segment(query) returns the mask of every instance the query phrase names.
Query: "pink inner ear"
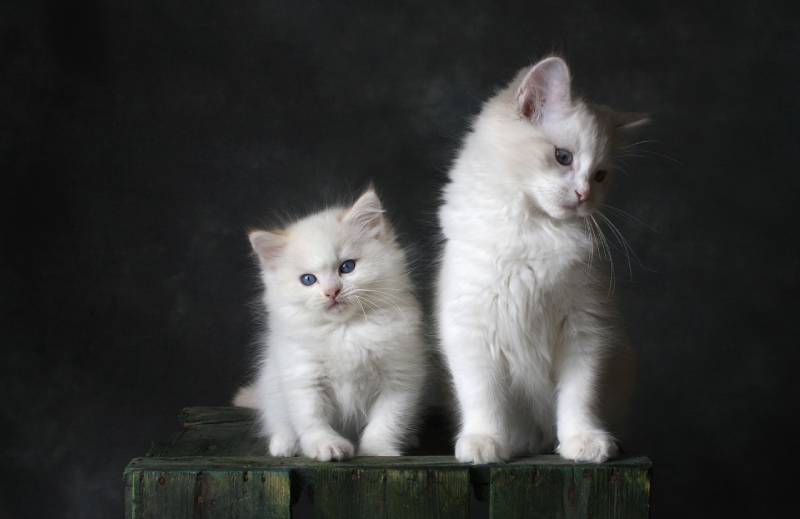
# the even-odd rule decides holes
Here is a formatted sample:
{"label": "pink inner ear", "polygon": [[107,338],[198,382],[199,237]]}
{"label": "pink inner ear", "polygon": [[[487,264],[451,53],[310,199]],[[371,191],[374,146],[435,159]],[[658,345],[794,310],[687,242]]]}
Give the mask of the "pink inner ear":
{"label": "pink inner ear", "polygon": [[383,209],[377,195],[371,190],[369,190],[360,197],[348,211],[344,218],[345,222],[354,226],[361,233],[368,236],[377,236],[381,234],[383,230]]}
{"label": "pink inner ear", "polygon": [[265,231],[254,231],[249,234],[249,238],[253,249],[255,251],[263,265],[267,265],[278,257],[282,252],[286,244],[286,238],[281,234]]}
{"label": "pink inner ear", "polygon": [[568,67],[562,59],[551,57],[543,60],[538,63],[528,72],[519,88],[518,99],[520,113],[530,120],[534,114],[541,116],[543,112],[554,112],[566,110],[571,103],[570,86],[571,81]]}
{"label": "pink inner ear", "polygon": [[533,99],[530,97],[525,97],[522,103],[521,109],[521,113],[527,118],[531,118],[533,116],[535,109]]}

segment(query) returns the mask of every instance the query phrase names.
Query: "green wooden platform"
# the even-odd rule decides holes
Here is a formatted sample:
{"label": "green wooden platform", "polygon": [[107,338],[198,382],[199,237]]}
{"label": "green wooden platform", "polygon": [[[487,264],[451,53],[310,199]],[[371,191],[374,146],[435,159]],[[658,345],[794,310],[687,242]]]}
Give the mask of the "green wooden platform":
{"label": "green wooden platform", "polygon": [[599,465],[568,462],[555,455],[533,457],[499,465],[470,466],[456,462],[452,456],[410,456],[394,458],[356,458],[347,462],[320,463],[302,458],[273,458],[265,455],[265,441],[254,436],[253,416],[247,409],[194,407],[184,409],[179,418],[183,427],[170,441],[154,445],[144,457],[133,459],[124,471],[126,518],[285,518],[294,517],[337,518],[441,518],[490,517],[494,519],[534,518],[645,518],[649,516],[651,464],[647,458],[626,458]]}

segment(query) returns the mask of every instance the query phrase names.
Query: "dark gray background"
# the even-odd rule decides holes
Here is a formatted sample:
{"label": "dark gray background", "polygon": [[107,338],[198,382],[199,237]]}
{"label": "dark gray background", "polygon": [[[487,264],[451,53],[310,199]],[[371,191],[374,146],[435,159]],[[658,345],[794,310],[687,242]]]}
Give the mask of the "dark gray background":
{"label": "dark gray background", "polygon": [[798,201],[797,136],[800,41],[797,14],[776,2],[718,2],[681,7],[675,2],[526,1],[507,4],[396,2],[386,6],[340,2],[194,1],[4,2],[0,8],[0,132],[2,188],[2,380],[0,516],[114,517],[122,515],[122,470],[127,461],[176,429],[175,414],[182,405],[223,405],[247,373],[254,328],[249,302],[258,294],[244,230],[287,210],[291,214],[356,191],[374,179],[407,242],[417,250],[422,283],[436,252],[434,214],[438,190],[464,130],[484,98],[522,66],[552,50],[567,56],[580,92],[621,109],[653,112],[656,123],[644,132],[651,153],[630,162],[612,201],[648,225],[615,217],[642,261],[630,277],[618,256],[618,293],[640,361],[630,452],[650,455],[655,462],[654,517],[770,516],[786,505],[791,480],[778,477],[772,466],[795,449],[792,419],[797,360],[793,305],[798,286],[795,208]]}

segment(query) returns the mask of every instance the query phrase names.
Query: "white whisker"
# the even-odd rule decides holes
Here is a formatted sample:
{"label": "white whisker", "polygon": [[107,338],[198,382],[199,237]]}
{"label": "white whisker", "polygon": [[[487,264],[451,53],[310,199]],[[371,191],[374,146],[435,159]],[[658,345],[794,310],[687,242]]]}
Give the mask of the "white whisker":
{"label": "white whisker", "polygon": [[610,246],[606,237],[599,224],[594,217],[594,214],[589,217],[594,224],[610,264],[609,291],[609,295],[614,294],[615,284],[615,279],[614,264]]}
{"label": "white whisker", "polygon": [[651,226],[644,222],[640,219],[630,213],[606,203],[602,206],[611,210],[630,220],[641,225],[649,230],[658,233],[658,231]]}
{"label": "white whisker", "polygon": [[620,246],[625,254],[629,272],[629,277],[631,280],[633,276],[629,252],[630,246],[627,241],[622,235],[618,228],[608,219],[608,217],[598,210],[596,212],[607,224],[611,230],[612,233],[620,245]]}

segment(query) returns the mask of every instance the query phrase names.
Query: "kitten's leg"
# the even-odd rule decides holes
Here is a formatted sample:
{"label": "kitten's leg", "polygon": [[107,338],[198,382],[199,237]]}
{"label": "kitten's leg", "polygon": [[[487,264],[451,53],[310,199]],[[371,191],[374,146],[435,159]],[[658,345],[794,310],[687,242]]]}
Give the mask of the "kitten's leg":
{"label": "kitten's leg", "polygon": [[365,456],[400,456],[404,441],[407,440],[410,427],[414,425],[419,404],[419,395],[423,384],[417,383],[412,387],[387,387],[383,389],[373,404],[369,414],[369,420],[361,435],[358,451],[358,455]]}
{"label": "kitten's leg", "polygon": [[473,330],[465,330],[442,334],[447,360],[452,376],[460,411],[462,424],[455,444],[455,456],[459,461],[479,464],[506,461],[510,456],[510,447],[507,441],[505,418],[503,408],[506,399],[502,386],[502,377],[497,361],[491,357],[489,346],[481,340],[481,334]]}
{"label": "kitten's leg", "polygon": [[277,374],[269,366],[254,388],[253,393],[259,395],[256,403],[260,411],[265,435],[269,437],[268,446],[270,455],[277,457],[291,457],[297,455],[298,439],[292,427],[286,404],[285,398],[279,387]]}
{"label": "kitten's leg", "polygon": [[597,387],[601,358],[604,347],[603,338],[595,333],[585,332],[568,328],[564,353],[558,368],[557,427],[558,446],[557,450],[562,457],[569,459],[601,463],[616,454],[616,445],[612,436],[601,426],[594,409],[597,398]]}
{"label": "kitten's leg", "polygon": [[272,401],[267,403],[268,409],[264,411],[266,415],[270,416],[273,423],[269,437],[269,451],[271,456],[280,457],[292,457],[296,455],[298,450],[298,438],[290,424],[288,414],[286,410],[286,402],[279,401],[276,397]]}
{"label": "kitten's leg", "polygon": [[302,369],[296,368],[294,372],[294,376],[284,379],[284,387],[286,392],[288,411],[294,428],[299,434],[299,441],[301,452],[307,457],[321,461],[342,460],[352,457],[354,452],[354,448],[351,442],[343,437],[330,426],[333,415],[333,407],[322,393],[315,378]]}

